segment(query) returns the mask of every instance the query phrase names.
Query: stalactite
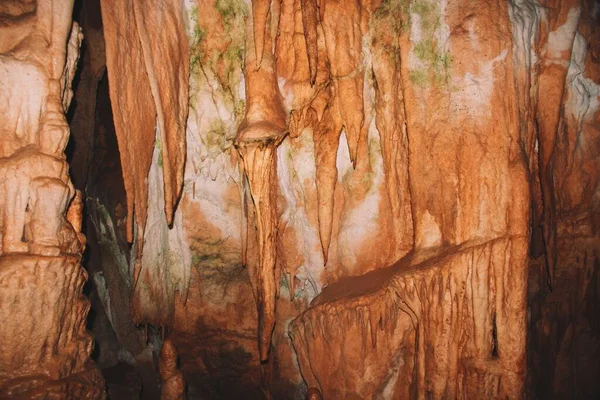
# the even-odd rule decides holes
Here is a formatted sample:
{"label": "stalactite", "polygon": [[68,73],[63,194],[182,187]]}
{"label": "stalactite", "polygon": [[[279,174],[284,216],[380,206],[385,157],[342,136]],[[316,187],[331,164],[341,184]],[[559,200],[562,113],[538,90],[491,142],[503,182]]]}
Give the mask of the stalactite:
{"label": "stalactite", "polygon": [[250,190],[248,181],[246,175],[244,166],[243,159],[240,159],[239,162],[240,176],[242,177],[241,190],[241,205],[242,211],[241,230],[240,234],[241,240],[242,262],[242,266],[247,266],[248,258],[248,233],[249,225],[248,221],[249,217],[248,210],[248,204],[250,200]]}
{"label": "stalactite", "polygon": [[317,75],[318,55],[318,51],[317,24],[319,23],[317,6],[316,4],[316,0],[301,0],[302,16],[303,28],[309,65],[310,83],[312,87],[315,84]]}
{"label": "stalactite", "polygon": [[[376,125],[379,133],[385,174],[386,189],[392,225],[393,247],[391,259],[396,260],[405,255],[413,247],[413,224],[408,173],[408,149],[407,124],[404,105],[401,71],[399,26],[408,18],[400,9],[395,10],[375,11],[375,15],[371,21],[373,35],[371,47],[372,51],[372,61],[376,95],[375,99]],[[395,33],[390,36],[389,32]]]}
{"label": "stalactite", "polygon": [[335,102],[325,110],[321,120],[314,124],[313,131],[316,167],[316,182],[318,202],[318,211],[319,233],[324,260],[324,264],[327,264],[333,225],[334,195],[336,185],[338,177],[336,163],[337,153],[341,131],[341,120]]}
{"label": "stalactite", "polygon": [[364,71],[362,67],[362,39],[366,15],[360,3],[353,0],[343,0],[339,1],[327,1],[323,6],[323,12],[322,23],[327,50],[327,57],[330,64],[331,74],[335,88],[335,95],[337,96],[348,142],[350,158],[355,168],[357,163],[358,148],[361,132],[367,133],[363,129],[364,118],[363,95]]}
{"label": "stalactite", "polygon": [[[132,1],[115,3],[110,0],[102,0],[102,11],[105,28],[107,63],[111,85],[111,96],[116,129],[120,147],[128,202],[128,240],[132,241],[132,224],[134,213],[138,227],[138,237],[143,237],[147,208],[147,187],[144,183],[149,170],[154,140],[154,118],[158,116],[163,164],[165,192],[165,212],[168,224],[172,221],[174,208],[179,198],[183,180],[183,166],[185,158],[185,127],[188,105],[189,45],[183,22],[183,11],[180,2],[171,2],[166,6],[161,3],[145,4],[143,8]],[[176,63],[175,70],[162,68],[165,59]],[[162,26],[162,35],[150,37],[154,26]]]}
{"label": "stalactite", "polygon": [[238,137],[237,146],[244,163],[254,206],[258,241],[258,253],[259,264],[254,271],[249,272],[254,275],[254,289],[259,317],[258,329],[259,343],[259,351],[261,360],[266,360],[270,349],[271,337],[275,323],[275,299],[277,289],[275,285],[276,251],[275,245],[276,233],[276,203],[274,197],[273,181],[276,175],[276,155],[275,151],[278,138],[268,137],[249,142],[241,141],[247,138]]}
{"label": "stalactite", "polygon": [[[255,55],[255,65],[251,66],[253,68],[259,69],[262,63],[265,47],[269,52],[271,51],[270,47],[266,43],[266,36],[270,34],[270,25],[269,20],[271,1],[269,0],[252,0],[253,31]],[[270,39],[268,43],[271,43]]]}
{"label": "stalactite", "polygon": [[[270,51],[263,54],[261,60],[257,60],[258,55],[253,44],[253,29],[264,29],[262,23],[257,26],[255,17],[247,24],[245,71],[247,100],[246,116],[239,128],[235,143],[243,162],[243,170],[247,178],[254,208],[258,242],[258,266],[248,265],[258,312],[258,347],[261,361],[268,359],[272,334],[275,323],[275,301],[278,289],[276,279],[276,226],[277,222],[276,205],[276,149],[286,133],[286,117],[276,82],[274,58]],[[271,49],[272,38],[268,35],[265,41],[265,48]],[[253,68],[258,63],[259,69]]]}
{"label": "stalactite", "polygon": [[140,252],[143,246],[143,236],[147,217],[148,195],[147,177],[150,167],[154,145],[156,111],[144,62],[142,49],[138,37],[132,1],[102,0],[101,6],[106,48],[106,59],[108,74],[110,81],[110,97],[122,168],[127,201],[127,241],[133,242],[133,222],[135,217]]}
{"label": "stalactite", "polygon": [[[135,243],[136,255],[133,259],[133,307],[139,322],[152,321],[160,325],[171,318],[174,287],[185,294],[189,279],[185,265],[175,270],[161,261],[159,267],[155,263],[161,257],[167,257],[157,248],[152,248],[153,254],[145,255],[144,244],[148,239],[146,235],[149,201],[149,182],[152,181],[153,196],[157,194],[156,185],[162,185],[165,189],[159,191],[166,218],[166,224],[173,225],[174,211],[181,192],[186,151],[185,133],[188,110],[189,66],[189,44],[184,22],[183,4],[178,1],[146,3],[142,6],[134,0],[116,3],[111,0],[101,1],[106,45],[107,68],[110,81],[110,95],[127,199],[127,239],[131,242],[133,238],[133,220],[135,216],[137,237]],[[149,178],[152,156],[156,150],[162,172],[159,183]],[[152,240],[160,237],[167,241],[165,232],[153,232]],[[152,224],[156,229],[163,224],[160,219]],[[172,63],[172,68],[164,68],[165,59]],[[140,279],[144,280],[143,288],[139,287]],[[156,121],[160,137],[156,137]],[[153,31],[160,26],[159,35]],[[148,296],[144,295],[145,291],[153,292]],[[173,275],[170,279],[165,275],[169,273]]]}
{"label": "stalactite", "polygon": [[[142,50],[144,61],[157,114],[158,127],[161,135],[162,149],[165,212],[167,224],[172,224],[174,211],[181,195],[186,149],[185,131],[188,113],[189,63],[190,53],[188,40],[183,19],[184,14],[183,3],[178,0],[163,1],[157,0],[140,3],[136,0],[133,5],[136,26]],[[165,59],[171,63],[171,68],[164,68]],[[160,26],[160,34],[156,36],[155,28]]]}
{"label": "stalactite", "polygon": [[[303,48],[296,48],[293,57],[282,51],[280,63],[285,63],[294,60],[293,76],[287,76],[286,64],[282,72],[287,79],[295,80],[294,101],[292,106],[296,108],[291,111],[289,129],[291,138],[296,138],[306,129],[312,129],[314,146],[316,175],[315,182],[317,191],[319,240],[320,240],[324,264],[327,264],[334,219],[334,196],[338,175],[336,160],[343,123],[340,113],[339,97],[334,95],[331,72],[328,63],[325,35],[320,22],[316,2],[312,0],[302,0],[300,7],[302,25],[300,31],[305,39]],[[284,46],[291,38],[286,37],[283,41]],[[312,90],[307,90],[308,84]],[[298,32],[297,26],[294,32]]]}

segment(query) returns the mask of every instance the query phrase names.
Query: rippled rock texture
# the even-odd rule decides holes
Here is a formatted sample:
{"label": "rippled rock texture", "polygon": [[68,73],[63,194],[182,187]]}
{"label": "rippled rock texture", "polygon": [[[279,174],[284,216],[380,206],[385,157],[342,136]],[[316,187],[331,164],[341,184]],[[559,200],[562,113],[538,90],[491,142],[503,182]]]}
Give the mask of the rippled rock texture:
{"label": "rippled rock texture", "polygon": [[40,1],[35,2],[25,1],[7,1],[0,5],[0,147],[0,313],[2,320],[0,327],[0,397],[31,399],[101,399],[105,397],[104,380],[90,358],[93,347],[93,338],[86,330],[86,320],[90,306],[82,291],[87,275],[81,264],[86,238],[81,232],[83,201],[81,191],[76,193],[70,179],[64,153],[69,136],[69,128],[65,116],[73,95],[71,85],[75,72],[82,36],[80,27],[71,20],[72,1]]}

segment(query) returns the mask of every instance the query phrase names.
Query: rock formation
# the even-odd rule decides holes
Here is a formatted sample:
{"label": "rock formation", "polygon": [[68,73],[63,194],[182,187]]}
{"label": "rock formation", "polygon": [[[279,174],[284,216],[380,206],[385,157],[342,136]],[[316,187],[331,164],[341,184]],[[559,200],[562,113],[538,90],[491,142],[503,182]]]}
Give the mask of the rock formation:
{"label": "rock formation", "polygon": [[[167,0],[91,0],[80,3],[74,16],[83,28],[83,54],[75,77],[81,37],[79,25],[71,23],[72,1],[8,1],[0,5],[0,103],[3,140],[0,144],[0,311],[8,322],[0,330],[0,397],[14,396],[103,397],[101,378],[89,360],[92,340],[83,327],[88,308],[80,293],[86,277],[80,258],[87,240],[93,316],[91,325],[99,347],[98,364],[106,371],[129,363],[145,398],[387,398],[597,398],[600,394],[599,268],[600,180],[600,3],[596,0],[443,0]],[[75,105],[70,121],[73,138],[64,156],[69,133],[64,116],[73,97]],[[25,330],[31,340],[13,342]],[[32,316],[21,320],[10,318],[10,313]]]}
{"label": "rock formation", "polygon": [[[101,3],[108,75],[112,83],[110,87],[116,132],[119,144],[123,176],[127,197],[127,237],[129,242],[133,241],[133,218],[135,214],[137,236],[136,245],[137,250],[134,273],[135,289],[133,310],[137,322],[164,324],[172,317],[172,307],[162,308],[171,302],[171,296],[156,298],[157,293],[148,293],[145,289],[146,284],[152,286],[157,279],[170,280],[165,276],[153,274],[154,265],[146,265],[142,256],[146,239],[145,230],[148,214],[149,191],[147,179],[151,167],[155,145],[158,150],[162,172],[164,207],[167,225],[173,225],[174,211],[181,192],[185,154],[185,125],[188,109],[188,90],[189,48],[184,28],[182,4],[175,0],[165,4],[161,1],[142,4],[136,1],[105,1]],[[162,68],[162,62],[167,58],[173,62],[172,69]],[[150,29],[161,25],[161,36],[151,35]]]}
{"label": "rock formation", "polygon": [[[272,44],[270,24],[264,17],[270,15],[268,2],[257,0],[252,7],[252,22],[247,29],[247,36],[253,37],[248,33],[254,30],[254,41],[246,41],[245,53],[246,105],[246,116],[240,127],[235,141],[241,158],[243,177],[248,182],[249,192],[254,209],[254,214],[258,243],[258,265],[247,264],[258,311],[258,335],[260,360],[267,361],[270,348],[271,337],[275,323],[275,299],[278,291],[276,285],[276,206],[276,149],[285,135],[286,127],[286,116],[277,86],[273,56],[270,51]],[[262,33],[267,31],[267,37]]]}
{"label": "rock formation", "polygon": [[39,398],[100,399],[105,397],[103,377],[90,359],[94,339],[85,329],[90,304],[81,294],[87,275],[81,264],[85,238],[81,232],[82,204],[71,183],[64,154],[69,134],[69,128],[64,114],[72,98],[71,86],[82,40],[81,29],[71,19],[72,1],[40,1],[34,2],[9,1],[0,6],[0,115],[2,143],[0,153],[0,310],[3,322],[0,328],[0,398]]}
{"label": "rock formation", "polygon": [[160,354],[159,367],[162,380],[161,399],[166,400],[179,400],[184,399],[184,393],[185,385],[183,377],[178,368],[177,361],[177,352],[171,341],[167,339],[164,342]]}

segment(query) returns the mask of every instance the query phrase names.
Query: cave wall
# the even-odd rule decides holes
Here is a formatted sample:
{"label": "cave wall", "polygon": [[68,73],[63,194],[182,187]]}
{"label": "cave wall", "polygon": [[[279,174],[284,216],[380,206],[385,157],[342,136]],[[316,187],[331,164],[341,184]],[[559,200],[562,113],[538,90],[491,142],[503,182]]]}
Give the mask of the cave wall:
{"label": "cave wall", "polygon": [[[302,398],[308,386],[318,388],[326,398],[409,398],[584,397],[597,395],[598,347],[598,139],[598,22],[600,7],[596,1],[339,1],[283,0],[279,2],[228,0],[170,1],[163,7],[101,0],[107,70],[126,199],[118,202],[127,214],[109,212],[94,229],[105,232],[118,226],[134,244],[131,257],[115,257],[117,269],[127,276],[118,296],[132,296],[134,322],[168,326],[171,357],[178,357],[192,397],[265,396]],[[110,201],[88,191],[89,201],[110,205]],[[110,288],[102,294],[104,305],[112,296]]]}
{"label": "cave wall", "polygon": [[70,134],[65,115],[73,95],[71,85],[75,72],[82,38],[81,29],[71,18],[72,1],[5,1],[0,6],[0,301],[0,398],[57,399],[105,399],[104,379],[90,358],[94,341],[85,326],[90,304],[81,292],[88,276],[82,265],[82,254],[87,240],[82,233],[83,193],[75,191],[69,176],[69,169],[64,152]]}

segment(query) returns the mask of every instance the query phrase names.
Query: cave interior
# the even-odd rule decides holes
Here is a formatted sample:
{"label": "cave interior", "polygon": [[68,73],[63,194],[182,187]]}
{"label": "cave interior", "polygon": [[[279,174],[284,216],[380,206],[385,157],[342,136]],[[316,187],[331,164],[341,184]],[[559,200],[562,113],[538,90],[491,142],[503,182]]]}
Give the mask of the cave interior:
{"label": "cave interior", "polygon": [[600,391],[600,0],[1,0],[0,9],[0,399],[334,399],[599,399]]}

